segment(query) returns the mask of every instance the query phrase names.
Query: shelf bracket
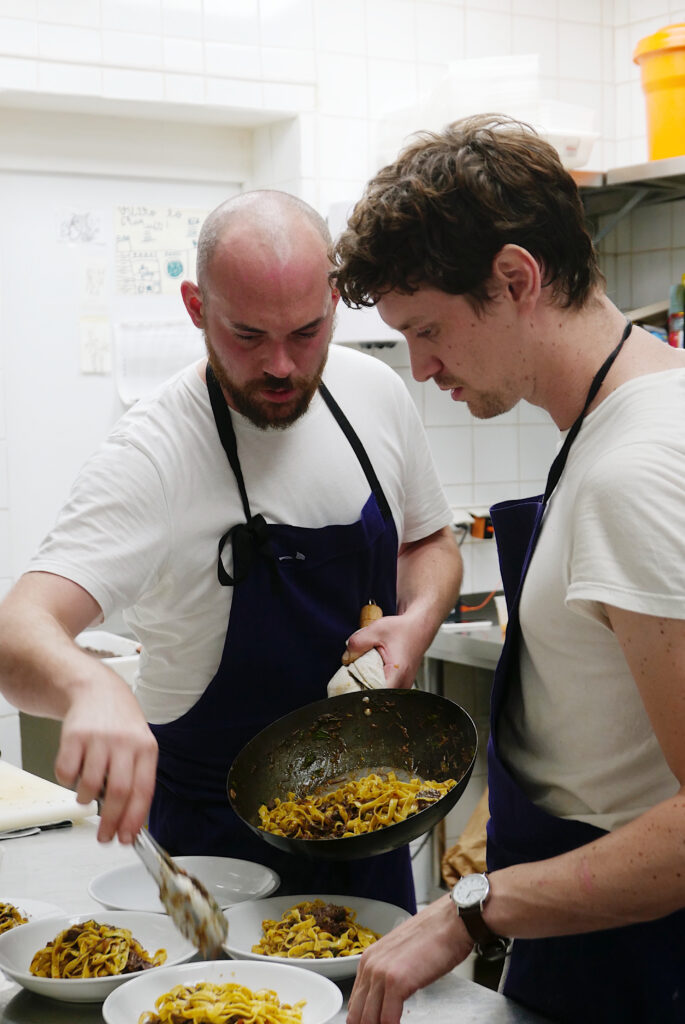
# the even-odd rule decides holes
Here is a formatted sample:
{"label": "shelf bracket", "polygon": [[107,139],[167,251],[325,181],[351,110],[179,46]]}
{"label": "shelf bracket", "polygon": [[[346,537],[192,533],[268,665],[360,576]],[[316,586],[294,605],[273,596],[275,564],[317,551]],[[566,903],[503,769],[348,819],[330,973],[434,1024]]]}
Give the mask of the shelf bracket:
{"label": "shelf bracket", "polygon": [[604,225],[592,240],[596,245],[613,230],[620,221],[625,217],[648,195],[650,190],[645,187],[638,188],[617,212],[608,218]]}

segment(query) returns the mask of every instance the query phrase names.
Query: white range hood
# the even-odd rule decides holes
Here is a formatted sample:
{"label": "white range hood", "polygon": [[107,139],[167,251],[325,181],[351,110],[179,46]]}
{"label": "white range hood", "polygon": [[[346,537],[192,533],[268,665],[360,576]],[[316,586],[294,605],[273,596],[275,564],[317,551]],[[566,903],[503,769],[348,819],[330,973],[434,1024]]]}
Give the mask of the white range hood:
{"label": "white range hood", "polygon": [[[364,307],[358,310],[347,307],[341,300],[338,304],[336,312],[336,322],[333,338],[333,342],[341,344],[354,344],[372,347],[391,346],[405,340],[403,335],[387,326],[383,321],[375,307]],[[328,224],[333,240],[337,238],[346,225],[348,216],[357,200],[349,200],[332,203],[327,217]]]}

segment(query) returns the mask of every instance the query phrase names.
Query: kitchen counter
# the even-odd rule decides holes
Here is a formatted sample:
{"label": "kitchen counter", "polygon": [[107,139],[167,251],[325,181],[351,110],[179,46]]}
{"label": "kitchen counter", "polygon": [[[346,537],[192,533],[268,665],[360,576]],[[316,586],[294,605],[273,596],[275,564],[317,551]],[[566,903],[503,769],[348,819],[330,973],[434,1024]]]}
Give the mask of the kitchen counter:
{"label": "kitchen counter", "polygon": [[[138,861],[132,850],[115,843],[105,846],[96,842],[97,819],[90,818],[74,827],[0,842],[0,899],[24,897],[53,903],[74,914],[106,911],[86,892],[90,880],[102,871]],[[403,1018],[415,1024],[520,1024],[544,1024],[543,1018],[533,1014],[493,991],[450,973],[407,1001]],[[11,1024],[98,1024],[103,1020],[100,1004],[71,1004],[52,1001],[26,991],[0,973],[0,1022]],[[345,1007],[352,982],[341,983],[345,1003],[331,1024],[345,1024]]]}
{"label": "kitchen counter", "polygon": [[503,641],[502,632],[499,625],[469,630],[466,625],[456,632],[450,624],[442,625],[425,654],[426,658],[485,668],[495,669],[502,649]]}

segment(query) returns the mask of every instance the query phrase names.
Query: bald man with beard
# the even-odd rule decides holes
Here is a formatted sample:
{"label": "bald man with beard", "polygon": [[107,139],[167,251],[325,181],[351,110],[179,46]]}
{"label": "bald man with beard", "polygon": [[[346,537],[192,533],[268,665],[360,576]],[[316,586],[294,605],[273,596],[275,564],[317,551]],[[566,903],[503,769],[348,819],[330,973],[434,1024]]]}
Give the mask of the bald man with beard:
{"label": "bald man with beard", "polygon": [[[283,894],[319,891],[373,897],[416,909],[407,847],[355,864],[303,861],[263,842],[233,814],[226,796],[226,773],[239,750],[270,721],[321,697],[347,646],[354,655],[378,648],[389,687],[411,687],[423,653],[458,595],[462,563],[450,529],[450,511],[438,481],[418,414],[401,379],[378,360],[330,343],[339,292],[330,280],[329,235],[325,222],[310,206],[284,192],[256,191],[228,200],[206,218],[198,241],[197,282],[183,281],[181,296],[193,324],[204,333],[208,358],[182,371],[128,411],[82,470],[56,524],[0,608],[0,686],[10,701],[29,712],[64,720],[55,772],[65,785],[76,785],[82,802],[103,794],[99,839],[131,842],[149,814],[150,832],[173,854],[227,855],[268,864],[281,876]],[[78,648],[75,635],[118,611],[143,648],[134,692],[110,669]],[[350,636],[370,595],[382,606],[384,617]]]}

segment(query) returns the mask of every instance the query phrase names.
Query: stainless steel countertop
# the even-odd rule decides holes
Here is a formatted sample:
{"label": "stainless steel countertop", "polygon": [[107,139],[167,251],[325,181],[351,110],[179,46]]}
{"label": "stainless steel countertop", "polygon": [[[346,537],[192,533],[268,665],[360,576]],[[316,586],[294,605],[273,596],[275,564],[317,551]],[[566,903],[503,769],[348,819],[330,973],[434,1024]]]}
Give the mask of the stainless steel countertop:
{"label": "stainless steel countertop", "polygon": [[[71,828],[0,841],[0,899],[23,897],[53,903],[70,913],[88,913],[103,908],[87,894],[89,881],[103,871],[137,861],[132,851],[115,843],[105,846],[96,842],[97,819],[90,819]],[[403,1018],[417,1024],[543,1024],[543,1019],[491,990],[450,973],[407,1001]],[[24,990],[0,973],[0,1022],[7,1024],[95,1024],[103,1021],[100,1004],[71,1004],[52,1001]],[[346,1015],[345,1006],[351,987],[351,981],[340,984],[345,1000],[343,1008],[333,1019],[332,1024],[344,1024]]]}
{"label": "stainless steel countertop", "polygon": [[446,626],[441,627],[425,654],[427,658],[484,668],[495,669],[502,649],[503,638],[499,625],[494,625],[488,628],[461,632],[453,632]]}

